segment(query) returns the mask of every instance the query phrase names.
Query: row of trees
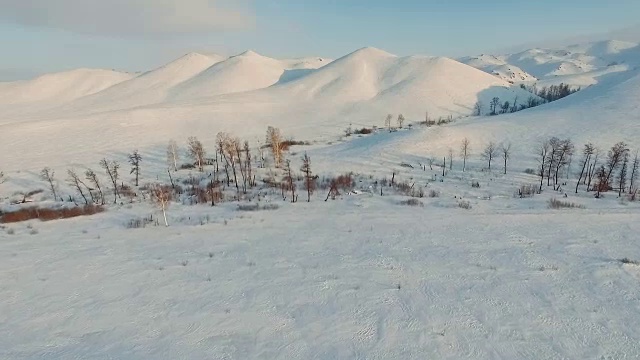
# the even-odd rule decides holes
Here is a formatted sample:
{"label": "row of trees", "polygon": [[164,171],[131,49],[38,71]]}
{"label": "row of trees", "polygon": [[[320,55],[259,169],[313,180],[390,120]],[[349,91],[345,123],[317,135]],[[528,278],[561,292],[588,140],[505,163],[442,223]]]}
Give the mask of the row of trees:
{"label": "row of trees", "polygon": [[[492,116],[520,111],[564,98],[579,91],[581,88],[573,89],[567,84],[562,83],[558,85],[553,85],[539,89],[534,85],[529,87],[523,84],[520,85],[521,88],[532,93],[537,96],[529,96],[524,102],[520,103],[517,95],[512,102],[508,101],[502,102],[499,97],[493,97],[489,104],[489,111],[487,114]],[[485,106],[480,100],[474,104],[474,116],[480,116],[485,115]]]}
{"label": "row of trees", "polygon": [[547,86],[538,89],[536,85],[528,86],[524,84],[519,85],[521,88],[534,94],[543,99],[547,102],[553,102],[578,92],[581,88],[572,89],[570,85],[562,83],[558,85]]}
{"label": "row of trees", "polygon": [[[508,167],[508,163],[511,158],[512,150],[512,143],[506,142],[499,144],[491,140],[481,151],[480,156],[483,160],[487,161],[488,170],[491,171],[494,161],[501,158],[503,161],[503,170],[504,174],[507,174]],[[467,169],[467,162],[472,155],[472,149],[470,140],[466,137],[461,141],[459,155],[463,161],[462,170],[465,173]],[[448,152],[449,164],[449,169],[452,170],[453,168],[454,152],[453,148],[449,148]],[[446,168],[446,157],[445,155],[444,165]]]}

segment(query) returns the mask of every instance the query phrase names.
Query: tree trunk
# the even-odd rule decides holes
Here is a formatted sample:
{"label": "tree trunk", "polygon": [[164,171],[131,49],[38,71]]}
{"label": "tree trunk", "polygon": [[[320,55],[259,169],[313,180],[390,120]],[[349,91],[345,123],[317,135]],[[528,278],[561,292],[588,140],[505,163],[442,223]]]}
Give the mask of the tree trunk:
{"label": "tree trunk", "polygon": [[166,228],[167,227],[169,226],[167,219],[165,205],[163,201],[162,206],[163,215],[164,219]]}

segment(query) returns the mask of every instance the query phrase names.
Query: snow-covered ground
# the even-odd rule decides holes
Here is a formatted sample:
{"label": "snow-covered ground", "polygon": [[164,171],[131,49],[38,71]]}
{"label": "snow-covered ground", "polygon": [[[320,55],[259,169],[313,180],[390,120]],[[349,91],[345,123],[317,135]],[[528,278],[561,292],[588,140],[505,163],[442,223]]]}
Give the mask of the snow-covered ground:
{"label": "snow-covered ground", "polygon": [[[309,204],[301,187],[298,204],[282,200],[279,189],[267,188],[261,179],[284,176],[281,169],[257,168],[259,190],[250,190],[249,201],[271,204],[272,210],[240,211],[249,200],[229,201],[214,206],[171,202],[168,212],[169,227],[128,228],[130,221],[162,214],[141,196],[107,207],[102,214],[58,221],[3,224],[0,230],[0,359],[426,359],[635,359],[640,357],[640,265],[639,222],[640,202],[609,192],[601,200],[583,190],[574,194],[582,144],[592,142],[605,152],[616,142],[626,141],[632,150],[640,148],[640,73],[640,55],[635,44],[606,42],[555,50],[535,50],[508,57],[483,57],[471,65],[487,60],[516,77],[534,76],[540,84],[558,78],[589,82],[598,73],[593,85],[561,100],[516,113],[489,117],[469,117],[477,101],[525,99],[532,94],[502,79],[455,60],[422,56],[400,57],[367,47],[333,61],[321,58],[278,60],[248,52],[229,58],[193,53],[142,75],[85,69],[0,85],[0,167],[7,182],[0,181],[0,212],[33,205],[55,206],[38,172],[47,165],[55,171],[60,196],[78,196],[65,180],[67,168],[82,172],[90,166],[108,183],[97,162],[104,157],[121,161],[121,183],[133,184],[125,159],[136,147],[143,156],[141,184],[168,183],[166,149],[170,139],[179,141],[181,164],[186,163],[185,140],[196,135],[213,158],[216,134],[223,130],[248,141],[256,160],[268,125],[279,127],[285,137],[310,143],[292,147],[285,155],[297,177],[303,153],[309,153],[313,172],[323,178],[353,171],[356,191],[325,202],[327,189],[318,190]],[[568,172],[563,172],[559,192],[545,185],[543,193],[524,199],[514,196],[520,186],[539,183],[539,178],[524,171],[536,168],[535,147],[550,136],[572,139],[578,148]],[[489,172],[480,154],[489,141],[513,144],[508,174],[502,174],[502,159],[498,156]],[[344,137],[345,128],[382,127],[388,113],[407,116],[404,129]],[[461,172],[460,145],[465,137],[472,144],[466,172]],[[419,125],[428,112],[432,120],[453,115],[453,123],[428,127]],[[9,204],[23,192],[44,189],[27,205]],[[392,180],[426,195],[414,198],[387,184]],[[579,205],[571,209],[550,209],[547,202],[554,198]],[[176,184],[200,173],[193,169],[172,173]],[[453,153],[453,167],[443,178],[440,164]],[[203,176],[206,180],[213,169],[208,166]],[[526,64],[538,61],[534,72]]]}
{"label": "snow-covered ground", "polygon": [[324,203],[317,196],[312,203],[282,204],[277,211],[233,212],[234,203],[220,208],[170,209],[172,227],[124,228],[129,217],[152,211],[142,206],[113,210],[95,217],[44,223],[9,225],[15,234],[1,233],[0,357],[7,359],[131,358],[142,359],[416,359],[432,358],[451,359],[632,359],[640,356],[640,266],[622,264],[618,259],[640,255],[638,207],[628,210],[597,209],[549,210],[535,206],[535,200],[506,199],[515,207],[496,211],[468,210],[439,205],[444,199],[423,199],[425,208],[398,205],[395,198],[362,195]]}

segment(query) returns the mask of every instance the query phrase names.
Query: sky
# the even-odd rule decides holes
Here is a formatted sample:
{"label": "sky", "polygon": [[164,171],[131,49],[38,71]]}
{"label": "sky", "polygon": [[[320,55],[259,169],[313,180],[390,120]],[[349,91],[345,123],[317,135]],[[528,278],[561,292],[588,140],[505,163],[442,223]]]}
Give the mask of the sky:
{"label": "sky", "polygon": [[406,0],[400,1],[362,0],[44,0],[0,0],[0,43],[3,47],[0,63],[0,80],[12,80],[31,77],[38,74],[82,67],[115,69],[126,71],[147,71],[192,51],[207,52],[231,55],[250,49],[267,56],[283,58],[288,57],[317,56],[336,58],[362,47],[373,46],[398,55],[420,54],[455,57],[532,46],[556,45],[560,39],[583,41],[613,34],[621,40],[640,40],[640,1],[634,0],[488,0]]}

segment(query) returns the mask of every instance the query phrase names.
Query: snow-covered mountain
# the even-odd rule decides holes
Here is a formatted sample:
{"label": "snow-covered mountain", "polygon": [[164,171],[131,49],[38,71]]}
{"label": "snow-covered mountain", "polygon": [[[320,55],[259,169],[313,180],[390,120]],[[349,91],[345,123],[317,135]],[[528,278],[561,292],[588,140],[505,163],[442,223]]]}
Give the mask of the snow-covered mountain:
{"label": "snow-covered mountain", "polygon": [[640,65],[640,46],[634,43],[611,40],[569,46],[561,49],[532,49],[513,54],[501,55],[489,55],[485,54],[461,58],[460,61],[487,72],[513,83],[531,83],[536,82],[544,85],[557,84],[562,82],[577,86],[585,87],[597,83],[603,75],[630,70]]}
{"label": "snow-covered mountain", "polygon": [[[530,110],[498,117],[461,119],[451,126],[439,128],[410,141],[427,143],[431,152],[447,148],[463,134],[473,135],[478,142],[491,138],[511,138],[530,143],[541,133],[570,133],[584,139],[611,134],[611,138],[640,134],[635,127],[638,104],[634,97],[640,56],[639,47],[635,44],[611,41],[567,47],[560,50],[531,50],[511,55],[478,57],[462,59],[466,64],[449,58],[418,56],[400,57],[375,48],[363,48],[334,61],[317,57],[279,61],[250,51],[229,58],[192,53],[159,68],[137,76],[113,72],[86,70],[44,76],[35,80],[0,84],[3,95],[0,110],[0,151],[18,151],[30,160],[14,164],[16,170],[28,163],[37,168],[44,164],[52,165],[50,158],[63,162],[87,163],[97,156],[133,147],[150,148],[163,144],[170,138],[183,139],[196,134],[205,142],[213,142],[217,131],[226,131],[245,138],[261,138],[268,125],[281,127],[287,136],[305,140],[330,141],[351,125],[355,127],[383,126],[387,114],[404,114],[408,123],[422,121],[427,112],[432,120],[444,117],[464,118],[472,114],[475,102],[485,103],[485,113],[492,98],[497,97],[503,102],[517,99],[521,103],[533,95],[517,86],[521,82],[541,85],[563,82],[579,86],[598,84],[565,99]],[[77,143],[73,148],[58,146],[70,139]],[[42,145],[37,153],[31,151],[34,140]],[[92,149],[85,152],[76,151],[77,147]]]}

